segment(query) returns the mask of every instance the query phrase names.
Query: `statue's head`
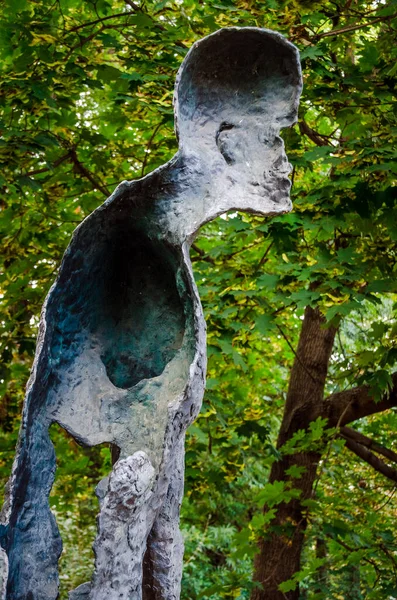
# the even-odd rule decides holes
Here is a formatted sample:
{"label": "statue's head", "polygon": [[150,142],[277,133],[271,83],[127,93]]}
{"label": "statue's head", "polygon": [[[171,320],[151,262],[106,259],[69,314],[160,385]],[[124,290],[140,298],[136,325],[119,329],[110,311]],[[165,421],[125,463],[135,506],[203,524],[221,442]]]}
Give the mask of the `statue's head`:
{"label": "statue's head", "polygon": [[[265,214],[283,212],[291,208],[289,197],[290,183],[288,176],[290,168],[279,133],[281,128],[288,127],[296,122],[299,99],[302,83],[299,55],[296,47],[276,32],[255,28],[232,28],[221,30],[196,43],[188,53],[178,73],[174,97],[177,134],[182,151],[192,152],[204,155],[214,161],[222,175],[221,194],[226,195],[222,211],[234,208]],[[245,200],[237,197],[245,194]],[[227,197],[231,187],[234,191]]]}

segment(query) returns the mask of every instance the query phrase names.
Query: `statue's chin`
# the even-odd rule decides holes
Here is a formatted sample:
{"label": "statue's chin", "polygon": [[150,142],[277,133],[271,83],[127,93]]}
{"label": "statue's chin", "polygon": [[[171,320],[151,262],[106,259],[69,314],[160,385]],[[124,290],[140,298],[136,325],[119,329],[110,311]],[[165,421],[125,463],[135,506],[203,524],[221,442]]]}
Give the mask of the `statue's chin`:
{"label": "statue's chin", "polygon": [[247,187],[250,193],[250,204],[254,210],[260,214],[264,215],[289,212],[292,208],[290,197],[291,182],[286,173],[282,175],[271,173],[266,176],[261,182],[255,180],[251,181]]}

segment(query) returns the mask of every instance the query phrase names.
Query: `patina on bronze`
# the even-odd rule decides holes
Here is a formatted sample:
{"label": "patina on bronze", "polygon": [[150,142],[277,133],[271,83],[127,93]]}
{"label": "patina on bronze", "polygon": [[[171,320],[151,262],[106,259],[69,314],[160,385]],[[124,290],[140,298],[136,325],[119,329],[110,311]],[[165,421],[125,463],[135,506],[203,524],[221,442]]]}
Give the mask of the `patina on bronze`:
{"label": "patina on bronze", "polygon": [[179,150],[170,162],[140,180],[120,183],[114,193],[77,228],[61,264],[58,278],[48,294],[42,313],[36,355],[26,394],[21,432],[1,524],[2,561],[4,568],[4,597],[8,600],[56,600],[58,593],[58,560],[63,545],[48,500],[55,474],[55,455],[48,431],[53,422],[59,423],[82,445],[89,446],[109,442],[120,448],[120,456],[110,475],[96,487],[100,505],[97,536],[94,546],[96,561],[92,580],[69,593],[72,600],[178,600],[180,593],[183,547],[179,526],[179,512],[183,491],[185,430],[198,414],[204,390],[206,361],[205,324],[188,252],[200,225],[231,209],[270,216],[291,210],[289,168],[279,131],[295,123],[302,81],[297,49],[276,32],[255,28],[223,29],[194,44],[184,60],[177,77],[174,102]]}

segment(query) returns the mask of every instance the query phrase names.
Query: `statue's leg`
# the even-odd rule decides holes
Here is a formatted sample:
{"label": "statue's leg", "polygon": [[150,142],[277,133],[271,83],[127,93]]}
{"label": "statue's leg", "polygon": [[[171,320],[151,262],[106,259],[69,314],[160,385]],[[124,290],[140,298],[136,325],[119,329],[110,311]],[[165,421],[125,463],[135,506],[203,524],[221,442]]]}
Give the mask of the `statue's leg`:
{"label": "statue's leg", "polygon": [[179,600],[182,574],[184,544],[179,526],[180,516],[180,509],[182,500],[184,483],[184,437],[176,448],[176,452],[170,475],[170,481],[165,499],[148,538],[144,563],[143,590],[143,600]]}
{"label": "statue's leg", "polygon": [[[6,584],[6,600],[55,600],[58,596],[58,574],[57,563],[63,547],[54,516],[51,512],[48,499],[54,479],[56,461],[54,448],[48,433],[48,424],[38,415],[19,444],[7,495],[8,506],[5,511],[6,522],[0,529],[2,544],[8,555],[8,573],[0,584],[0,598]],[[6,565],[3,555],[2,561],[4,572]]]}
{"label": "statue's leg", "polygon": [[[103,494],[101,494],[101,483],[97,492],[101,502],[101,509],[98,519],[98,533],[94,546],[96,557],[95,572],[88,596],[89,600],[142,600],[142,565],[148,534],[152,527],[155,515],[150,502],[153,496],[154,469],[145,452],[137,452],[132,456],[118,461],[115,465]],[[76,590],[72,598],[85,598],[88,591],[85,587],[79,595]]]}

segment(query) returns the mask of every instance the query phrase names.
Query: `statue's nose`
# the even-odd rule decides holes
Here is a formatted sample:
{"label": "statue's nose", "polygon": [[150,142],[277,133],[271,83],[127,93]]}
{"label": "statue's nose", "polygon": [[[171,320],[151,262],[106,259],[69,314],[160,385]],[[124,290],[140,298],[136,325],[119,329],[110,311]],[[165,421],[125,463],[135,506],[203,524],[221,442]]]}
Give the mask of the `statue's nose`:
{"label": "statue's nose", "polygon": [[273,163],[272,168],[278,173],[287,175],[291,172],[292,168],[291,164],[288,161],[283,145],[280,145],[277,150],[278,150],[278,154]]}

